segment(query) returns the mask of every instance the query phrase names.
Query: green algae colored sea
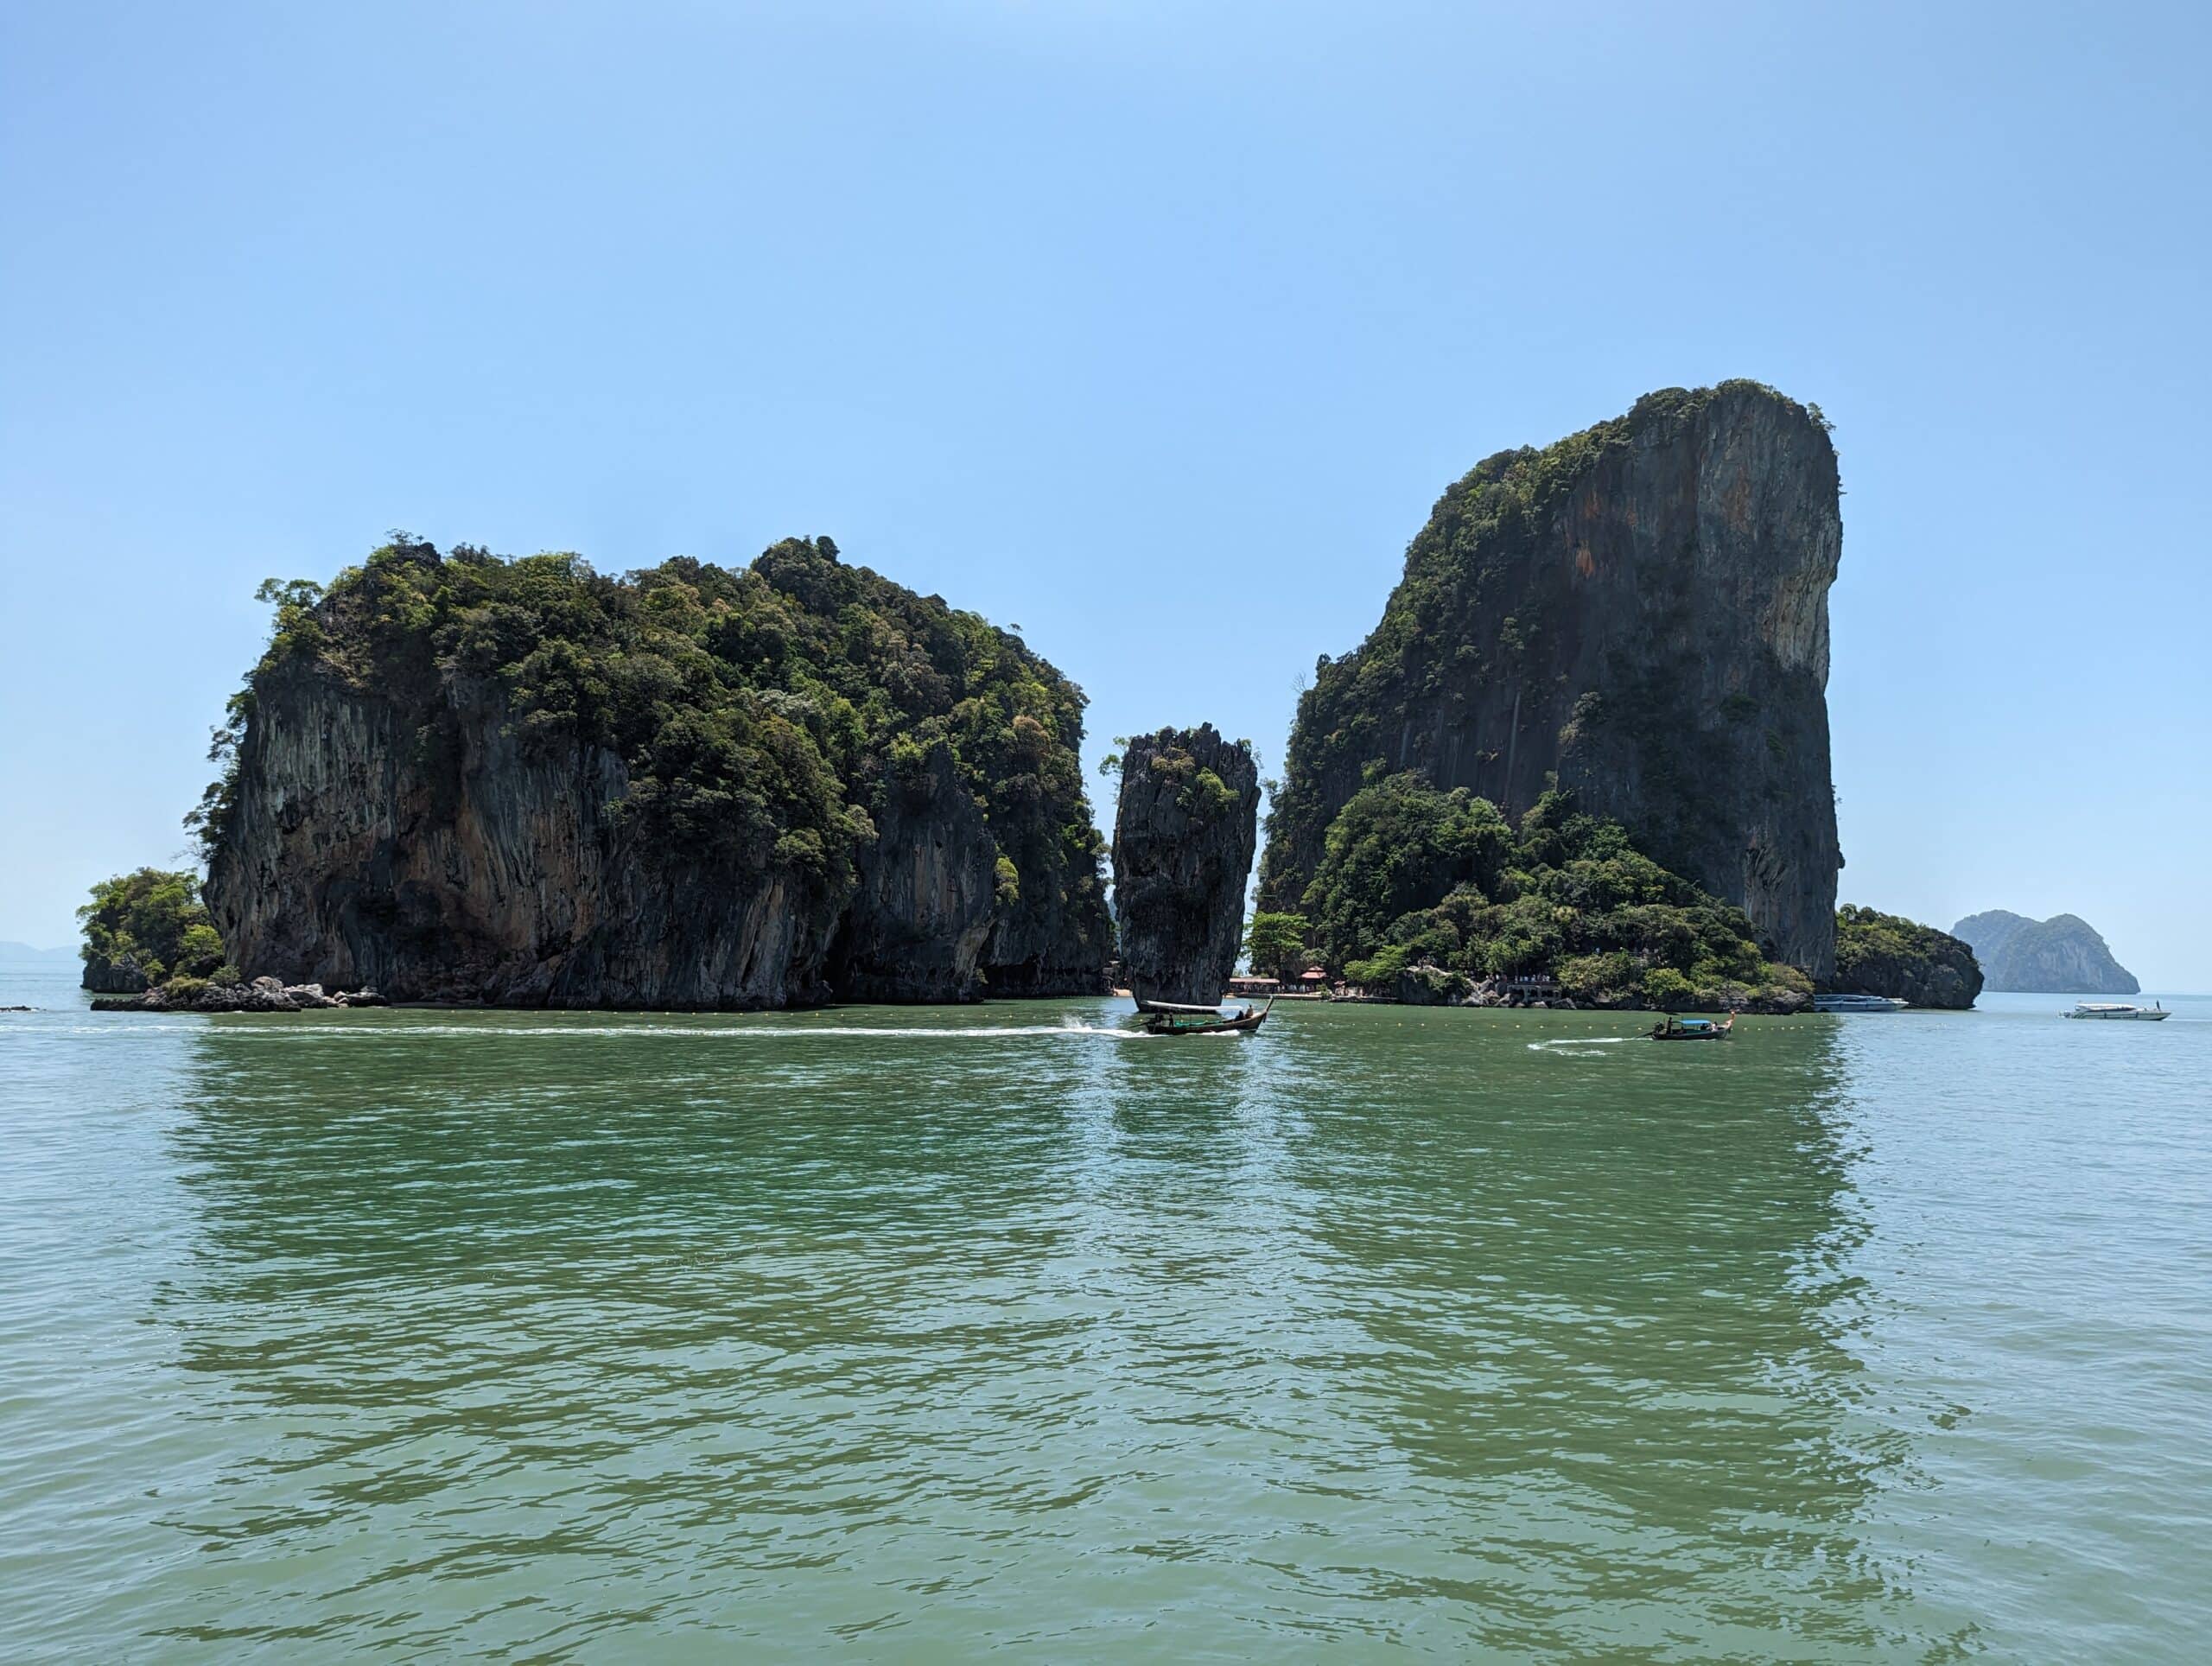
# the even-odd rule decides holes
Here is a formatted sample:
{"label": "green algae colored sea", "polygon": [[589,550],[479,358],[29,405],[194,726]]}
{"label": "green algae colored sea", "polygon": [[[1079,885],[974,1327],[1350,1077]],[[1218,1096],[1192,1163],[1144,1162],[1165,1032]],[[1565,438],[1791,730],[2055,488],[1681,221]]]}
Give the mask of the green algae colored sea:
{"label": "green algae colored sea", "polygon": [[1101,1001],[706,1018],[401,1011],[226,1019],[91,1016],[63,979],[0,976],[0,1656],[29,1659],[718,1659],[826,1656],[896,1660],[1459,1657],[1556,1660],[2194,1659],[2212,1622],[2212,1002],[2155,1027],[2067,1025],[2051,998],[2003,998],[1979,1014],[1745,1021],[1718,1046],[1651,1046],[1637,1016],[1284,1005],[1255,1037],[1157,1040],[1124,1033],[1128,1005]]}

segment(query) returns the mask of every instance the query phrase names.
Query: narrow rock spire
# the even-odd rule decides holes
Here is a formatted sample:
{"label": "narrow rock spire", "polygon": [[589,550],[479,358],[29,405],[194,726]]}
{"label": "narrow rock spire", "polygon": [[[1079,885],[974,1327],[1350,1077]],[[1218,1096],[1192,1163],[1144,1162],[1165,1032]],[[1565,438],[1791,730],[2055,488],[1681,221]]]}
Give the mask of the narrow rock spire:
{"label": "narrow rock spire", "polygon": [[1256,764],[1247,743],[1225,741],[1209,723],[1194,729],[1166,729],[1133,740],[1124,753],[1113,857],[1123,968],[1132,992],[1140,999],[1198,1005],[1220,1002],[1235,966],[1243,928],[1245,890],[1255,853],[1259,792]]}

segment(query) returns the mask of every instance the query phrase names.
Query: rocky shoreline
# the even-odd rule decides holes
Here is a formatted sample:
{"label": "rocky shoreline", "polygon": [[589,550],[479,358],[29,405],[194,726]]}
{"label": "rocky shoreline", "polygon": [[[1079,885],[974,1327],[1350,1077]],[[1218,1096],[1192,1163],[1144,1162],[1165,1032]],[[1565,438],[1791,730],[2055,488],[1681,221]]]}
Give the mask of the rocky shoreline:
{"label": "rocky shoreline", "polygon": [[247,983],[226,984],[208,983],[198,989],[181,991],[171,986],[152,988],[137,995],[101,996],[92,1002],[92,1011],[106,1013],[275,1013],[308,1010],[389,1007],[392,1002],[372,988],[328,992],[318,982],[287,985],[274,977],[264,976]]}

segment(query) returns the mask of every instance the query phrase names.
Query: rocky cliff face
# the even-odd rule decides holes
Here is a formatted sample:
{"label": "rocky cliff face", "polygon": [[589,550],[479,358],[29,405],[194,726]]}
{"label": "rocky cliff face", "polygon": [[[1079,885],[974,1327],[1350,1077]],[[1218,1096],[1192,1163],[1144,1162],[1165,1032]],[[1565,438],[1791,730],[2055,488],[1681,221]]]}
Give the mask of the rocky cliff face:
{"label": "rocky cliff face", "polygon": [[878,837],[862,850],[857,884],[834,953],[833,984],[848,998],[864,1001],[957,1002],[976,999],[979,990],[979,960],[998,917],[995,866],[999,853],[982,809],[962,785],[951,750],[941,742],[887,784],[877,817]]}
{"label": "rocky cliff face", "polygon": [[1109,929],[1078,761],[1081,694],[1001,632],[841,562],[828,544],[780,545],[742,574],[684,562],[611,582],[567,556],[507,563],[470,550],[445,561],[424,544],[388,547],[319,597],[306,590],[280,607],[278,638],[242,699],[235,767],[207,804],[208,900],[232,957],[248,976],[380,990],[391,998],[560,1007],[752,1008],[850,999],[931,1001],[1103,989]]}
{"label": "rocky cliff face", "polygon": [[1133,740],[1124,754],[1112,855],[1124,972],[1136,997],[1178,1003],[1212,1004],[1223,998],[1240,949],[1245,890],[1255,846],[1258,798],[1257,768],[1248,747],[1224,741],[1210,724],[1194,729],[1166,729]]}
{"label": "rocky cliff face", "polygon": [[747,874],[696,861],[667,861],[612,810],[628,796],[628,769],[609,748],[568,742],[531,758],[516,737],[508,703],[486,685],[448,688],[440,760],[424,761],[416,743],[416,711],[308,666],[286,666],[262,684],[241,754],[237,807],[208,868],[208,897],[231,954],[246,974],[350,989],[367,983],[397,1000],[451,1000],[516,1007],[776,1007],[826,998],[823,968],[842,896],[785,867]]}
{"label": "rocky cliff face", "polygon": [[1592,812],[1618,820],[1656,861],[1745,911],[1770,955],[1819,976],[1832,968],[1837,846],[1825,694],[1829,651],[1827,597],[1840,558],[1836,456],[1820,417],[1768,388],[1741,382],[1648,396],[1628,415],[1550,447],[1494,455],[1448,490],[1408,551],[1406,571],[1378,626],[1356,652],[1321,663],[1298,712],[1262,871],[1261,906],[1296,911],[1318,867],[1329,823],[1366,778],[1411,769],[1446,789],[1464,786],[1517,816],[1554,779]]}
{"label": "rocky cliff face", "polygon": [[2141,989],[2136,976],[2119,964],[2099,932],[2078,917],[2065,913],[2038,922],[2005,910],[1994,910],[1962,919],[1953,929],[1955,936],[1971,944],[1987,976],[1987,988],[1999,991],[2088,995],[2136,995]]}
{"label": "rocky cliff face", "polygon": [[442,690],[441,758],[426,761],[414,741],[421,712],[308,664],[290,664],[261,680],[241,753],[238,802],[210,866],[207,894],[232,957],[246,973],[334,988],[375,987],[394,999],[555,1007],[760,1008],[821,1000],[829,993],[823,969],[842,896],[785,867],[747,874],[699,860],[667,860],[612,809],[629,797],[629,771],[609,748],[569,741],[531,756],[518,739],[510,703],[492,686],[461,684]]}
{"label": "rocky cliff face", "polygon": [[79,986],[85,990],[104,995],[129,995],[143,993],[149,988],[149,978],[134,957],[127,954],[117,959],[91,958],[85,961]]}
{"label": "rocky cliff face", "polygon": [[1984,975],[1968,943],[1911,920],[1847,905],[1838,912],[1836,965],[1825,987],[1837,993],[1865,994],[1903,999],[1914,1007],[1962,1010],[1972,1007],[1984,983]]}
{"label": "rocky cliff face", "polygon": [[[2027,918],[2005,910],[1993,910],[1963,918],[1953,926],[1953,935],[1969,944],[1987,973],[2011,939],[2020,929],[2037,923]],[[1993,989],[2004,987],[1992,983]]]}

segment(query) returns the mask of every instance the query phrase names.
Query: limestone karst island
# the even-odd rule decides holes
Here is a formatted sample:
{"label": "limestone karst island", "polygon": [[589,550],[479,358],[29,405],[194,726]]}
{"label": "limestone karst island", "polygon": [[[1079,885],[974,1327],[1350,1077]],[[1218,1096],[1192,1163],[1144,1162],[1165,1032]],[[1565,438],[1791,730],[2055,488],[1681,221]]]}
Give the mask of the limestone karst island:
{"label": "limestone karst island", "polygon": [[[1015,634],[848,561],[828,537],[784,541],[740,572],[683,559],[608,578],[577,556],[504,556],[399,539],[321,582],[270,582],[273,637],[216,734],[224,772],[190,818],[207,859],[203,900],[188,873],[112,880],[86,913],[86,983],[118,1009],[278,1009],[306,1004],[416,1002],[702,1011],[1134,992],[1140,1004],[1219,1005],[1246,951],[1249,989],[1329,989],[1346,1000],[1796,1014],[1826,1001],[1970,1008],[2001,951],[2004,989],[2134,992],[2088,926],[1986,912],[1948,933],[1835,900],[1839,853],[1827,731],[1828,597],[1843,549],[1835,452],[1819,409],[1744,380],[1660,394],[1544,449],[1500,450],[1449,486],[1406,550],[1405,573],[1364,643],[1317,661],[1267,813],[1255,914],[1244,921],[1262,793],[1253,753],[1204,726],[1125,743],[1110,849],[1083,785],[1084,694]],[[136,883],[184,902],[169,927],[120,930],[114,893]]]}
{"label": "limestone karst island", "polygon": [[2199,1663],[2212,1636],[2212,906],[2203,515],[2212,7],[1351,4],[1344,0],[297,5],[0,6],[0,1663]]}
{"label": "limestone karst island", "polygon": [[[118,1009],[266,1010],[345,1002],[714,1010],[1101,994],[1125,983],[1141,1006],[1217,1006],[1245,955],[1245,987],[1389,1002],[1796,1014],[1826,1000],[1970,1008],[2000,950],[2006,989],[2135,990],[2082,922],[1978,915],[1953,935],[1836,900],[1839,851],[1825,693],[1831,653],[1827,601],[1842,552],[1837,458],[1820,410],[1739,380],[1648,395],[1625,414],[1554,443],[1491,455],[1446,489],[1408,548],[1402,576],[1363,642],[1316,663],[1265,817],[1255,912],[1244,918],[1262,796],[1251,749],[1203,726],[1124,743],[1112,845],[1100,834],[1080,766],[1085,696],[1016,634],[849,561],[829,537],[786,540],[738,571],[683,558],[611,577],[574,554],[518,558],[402,538],[321,582],[270,582],[274,633],[216,736],[223,773],[193,815],[207,878],[152,870],[111,881],[86,911],[86,984]],[[124,922],[133,886],[173,903],[161,921]]]}

